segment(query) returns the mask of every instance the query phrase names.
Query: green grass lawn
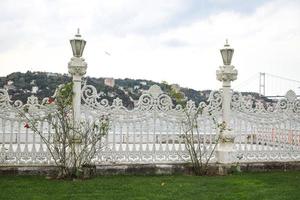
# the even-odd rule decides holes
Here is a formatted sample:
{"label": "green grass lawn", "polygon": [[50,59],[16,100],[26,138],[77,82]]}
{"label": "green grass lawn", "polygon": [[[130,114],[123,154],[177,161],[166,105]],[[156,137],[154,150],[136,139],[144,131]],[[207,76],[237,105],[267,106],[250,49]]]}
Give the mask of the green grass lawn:
{"label": "green grass lawn", "polygon": [[244,173],[226,176],[205,177],[187,176],[110,176],[98,177],[88,180],[65,181],[57,180],[47,180],[43,177],[35,176],[0,176],[0,200],[14,199],[31,200],[39,199],[43,200],[50,199],[56,200],[63,199],[88,199],[95,200],[100,199],[111,200],[123,200],[127,199],[134,200],[184,199],[190,200],[195,199],[199,200],[208,199],[249,199],[254,200],[270,199],[274,200],[295,199],[300,199],[300,172],[270,172],[266,173]]}

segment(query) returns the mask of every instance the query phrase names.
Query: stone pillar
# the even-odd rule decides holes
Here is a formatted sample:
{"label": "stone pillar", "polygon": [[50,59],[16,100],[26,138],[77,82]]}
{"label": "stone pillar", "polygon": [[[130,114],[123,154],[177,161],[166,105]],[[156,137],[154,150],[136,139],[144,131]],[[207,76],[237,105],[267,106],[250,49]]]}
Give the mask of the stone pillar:
{"label": "stone pillar", "polygon": [[87,74],[86,73],[87,65],[86,61],[85,63],[83,58],[81,58],[73,57],[69,63],[68,64],[69,73],[72,75],[73,85],[73,108],[74,120],[75,122],[79,122],[80,121],[81,109],[80,111],[81,99],[81,83],[83,75]]}
{"label": "stone pillar", "polygon": [[[73,99],[72,103],[73,111],[73,120],[74,125],[73,125],[75,129],[79,124],[81,120],[81,86],[82,78],[86,73],[87,68],[87,64],[82,56],[86,41],[82,39],[78,28],[78,33],[76,34],[74,39],[70,40],[73,52],[73,56],[68,64],[68,70],[71,75],[72,75],[73,87]],[[81,150],[82,137],[80,133],[74,134],[73,132],[73,138],[72,145],[70,145],[70,154],[71,160],[70,167],[80,167],[78,162],[77,161],[78,155],[80,154]]]}
{"label": "stone pillar", "polygon": [[82,78],[86,73],[87,68],[87,64],[82,56],[86,41],[82,39],[78,28],[78,31],[74,39],[70,40],[71,46],[72,46],[73,56],[68,64],[68,69],[73,78],[73,107],[74,121],[78,123],[80,120],[81,111],[80,113],[81,98],[81,84]]}
{"label": "stone pillar", "polygon": [[222,107],[222,119],[226,126],[226,130],[222,133],[218,147],[216,152],[217,154],[217,162],[224,164],[229,164],[235,162],[234,153],[234,142],[235,136],[233,131],[230,126],[231,114],[231,99],[232,95],[231,86],[231,82],[237,79],[237,71],[231,63],[232,56],[234,51],[229,45],[226,40],[225,48],[220,50],[222,55],[224,65],[219,67],[221,68],[216,72],[217,80],[222,81],[222,94],[223,98]]}

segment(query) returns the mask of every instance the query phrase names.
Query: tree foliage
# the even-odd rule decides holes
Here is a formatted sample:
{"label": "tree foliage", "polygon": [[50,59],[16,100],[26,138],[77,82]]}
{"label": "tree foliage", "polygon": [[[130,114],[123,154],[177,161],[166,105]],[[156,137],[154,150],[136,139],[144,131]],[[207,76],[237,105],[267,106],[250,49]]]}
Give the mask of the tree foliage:
{"label": "tree foliage", "polygon": [[183,138],[185,145],[190,157],[190,161],[192,166],[192,169],[195,175],[207,175],[208,171],[209,163],[211,160],[222,137],[224,132],[227,128],[226,127],[226,123],[224,122],[219,123],[213,115],[209,112],[210,119],[215,126],[215,135],[212,137],[214,138],[210,148],[207,147],[207,143],[204,139],[203,134],[200,130],[199,121],[203,114],[203,109],[199,107],[200,108],[194,109],[190,109],[186,107],[184,111],[185,111],[186,116],[182,123],[182,128],[183,132],[180,137]]}
{"label": "tree foliage", "polygon": [[[25,128],[30,128],[35,134],[39,135],[41,139],[47,147],[47,149],[51,155],[53,161],[59,170],[58,177],[60,178],[81,177],[83,172],[83,168],[92,164],[93,159],[96,153],[99,153],[103,147],[101,143],[102,139],[109,131],[109,120],[108,116],[100,116],[92,120],[83,119],[78,122],[74,120],[74,117],[72,103],[73,94],[72,89],[72,83],[68,83],[60,86],[57,90],[54,97],[48,98],[47,104],[44,107],[37,111],[29,107],[24,107],[24,110],[19,110],[20,116],[26,121]],[[51,131],[46,135],[41,128],[42,123],[48,124]]]}

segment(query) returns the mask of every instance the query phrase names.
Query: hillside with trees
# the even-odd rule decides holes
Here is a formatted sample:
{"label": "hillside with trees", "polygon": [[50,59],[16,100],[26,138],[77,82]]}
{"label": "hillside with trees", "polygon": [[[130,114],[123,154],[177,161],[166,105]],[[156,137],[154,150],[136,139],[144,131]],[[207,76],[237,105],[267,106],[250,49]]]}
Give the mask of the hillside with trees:
{"label": "hillside with trees", "polygon": [[[110,103],[117,97],[123,100],[123,105],[130,109],[133,108],[138,99],[144,91],[148,90],[150,86],[156,84],[160,86],[162,90],[170,96],[174,104],[183,104],[188,100],[193,100],[197,104],[208,99],[211,90],[199,91],[188,88],[182,88],[176,84],[169,84],[166,82],[158,83],[153,81],[141,79],[112,79],[114,84],[109,84],[105,83],[106,78],[85,77],[84,80],[86,84],[93,85],[97,90],[101,97],[108,99]],[[28,71],[25,73],[17,72],[9,74],[5,77],[0,77],[0,88],[4,88],[8,90],[12,101],[16,100],[20,100],[24,103],[26,102],[28,97],[35,94],[40,100],[46,97],[51,97],[54,93],[56,88],[60,85],[71,81],[72,79],[69,74],[64,74],[44,72],[34,72]],[[256,99],[264,98],[256,93],[246,93],[254,95]],[[269,101],[265,98],[264,101]]]}

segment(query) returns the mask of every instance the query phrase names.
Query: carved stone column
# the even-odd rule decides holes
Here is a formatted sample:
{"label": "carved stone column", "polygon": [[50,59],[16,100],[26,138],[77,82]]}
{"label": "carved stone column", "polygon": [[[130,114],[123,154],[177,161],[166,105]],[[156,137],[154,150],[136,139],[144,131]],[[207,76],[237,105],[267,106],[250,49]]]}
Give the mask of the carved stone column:
{"label": "carved stone column", "polygon": [[235,162],[234,155],[234,141],[235,137],[233,132],[230,126],[231,114],[231,99],[232,95],[231,86],[231,82],[237,79],[237,71],[231,63],[232,56],[234,51],[229,45],[227,40],[224,48],[220,50],[222,55],[224,65],[219,67],[221,68],[216,71],[217,80],[222,81],[222,93],[223,97],[222,108],[222,119],[225,123],[226,127],[225,131],[221,134],[220,142],[217,149],[217,161],[220,163],[229,164]]}
{"label": "carved stone column", "polygon": [[78,28],[78,31],[74,39],[70,40],[73,52],[73,56],[68,64],[68,69],[73,78],[73,106],[74,118],[75,122],[79,122],[81,113],[80,111],[81,99],[81,84],[82,78],[86,73],[87,68],[87,64],[82,56],[86,41],[82,39]]}
{"label": "carved stone column", "polygon": [[68,64],[68,70],[69,72],[72,76],[73,82],[73,105],[74,119],[77,123],[78,122],[80,121],[81,109],[80,111],[81,99],[81,84],[82,78],[86,73],[87,68],[87,64],[83,58],[73,57],[72,57],[70,62]]}
{"label": "carved stone column", "polygon": [[[79,125],[81,118],[81,109],[80,111],[81,103],[81,84],[82,78],[86,73],[87,68],[87,64],[82,56],[86,41],[82,39],[80,34],[79,33],[79,29],[77,34],[76,34],[74,39],[70,40],[73,52],[73,56],[68,64],[68,70],[71,75],[72,75],[73,81],[73,103],[72,101],[73,110],[74,124],[75,128]],[[70,147],[70,152],[71,162],[75,163],[78,157],[78,156],[81,151],[81,147],[82,137],[80,134],[77,134],[73,135],[73,142],[71,146]],[[79,168],[78,163],[74,164]]]}

